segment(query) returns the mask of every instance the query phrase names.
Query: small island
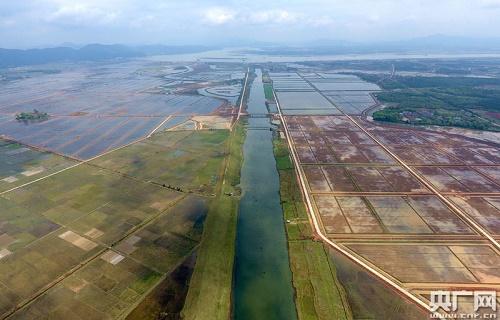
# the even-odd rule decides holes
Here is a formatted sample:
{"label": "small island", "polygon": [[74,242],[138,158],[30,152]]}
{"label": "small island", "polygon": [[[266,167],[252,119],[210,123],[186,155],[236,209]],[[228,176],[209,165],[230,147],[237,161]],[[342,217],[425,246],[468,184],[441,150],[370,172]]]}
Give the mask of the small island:
{"label": "small island", "polygon": [[49,119],[49,115],[45,112],[41,112],[36,109],[35,109],[31,112],[23,112],[16,114],[16,120],[26,122],[40,122],[45,121]]}

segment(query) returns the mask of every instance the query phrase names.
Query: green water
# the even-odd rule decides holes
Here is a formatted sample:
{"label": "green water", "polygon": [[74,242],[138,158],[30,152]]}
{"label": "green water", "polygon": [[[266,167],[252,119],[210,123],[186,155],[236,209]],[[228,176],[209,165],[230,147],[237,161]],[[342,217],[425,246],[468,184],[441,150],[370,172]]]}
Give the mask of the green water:
{"label": "green water", "polygon": [[[244,160],[241,173],[241,186],[243,194],[240,204],[238,221],[234,284],[234,307],[233,312],[234,318],[238,320],[249,319],[278,319],[291,320],[296,319],[296,311],[294,303],[287,244],[279,193],[279,178],[273,153],[272,132],[260,128],[271,128],[269,118],[249,118],[247,135],[244,145]],[[258,114],[267,113],[261,74],[261,70],[256,70],[257,76],[252,85],[248,105],[248,112]]]}

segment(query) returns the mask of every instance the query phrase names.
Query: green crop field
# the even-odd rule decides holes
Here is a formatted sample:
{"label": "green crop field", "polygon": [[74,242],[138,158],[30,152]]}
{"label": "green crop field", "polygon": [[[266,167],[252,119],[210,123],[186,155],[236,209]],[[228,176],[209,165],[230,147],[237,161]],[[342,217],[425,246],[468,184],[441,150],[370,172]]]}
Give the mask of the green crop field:
{"label": "green crop field", "polygon": [[[215,192],[223,170],[227,152],[228,130],[160,133],[143,142],[128,147],[9,192],[0,195],[0,249],[9,253],[0,258],[0,317],[10,314],[17,319],[39,319],[45,317],[52,319],[102,319],[123,317],[136,307],[155,286],[196,250],[201,240],[206,216],[209,209],[213,210],[214,202],[210,195]],[[50,155],[56,162],[66,160]],[[173,186],[183,186],[176,190]]]}
{"label": "green crop field", "polygon": [[48,316],[52,319],[107,319],[118,318],[128,311],[131,305],[139,300],[145,292],[159,280],[160,274],[131,259],[126,259],[115,265],[110,264],[102,259],[96,259],[62,281],[27,307],[14,315],[13,319],[40,319]]}
{"label": "green crop field", "polygon": [[91,162],[92,165],[108,169],[135,178],[154,182],[154,183],[183,191],[189,191],[206,194],[213,194],[218,178],[217,174],[219,166],[226,155],[224,149],[228,134],[228,130],[215,130],[213,131],[187,131],[159,133],[149,139]]}
{"label": "green crop field", "polygon": [[264,89],[265,97],[267,100],[274,101],[273,87],[272,84],[268,83],[265,83],[264,85]]}
{"label": "green crop field", "polygon": [[[193,249],[197,246],[201,239],[202,230],[207,211],[207,199],[195,196],[188,196],[166,212],[152,223],[148,225],[120,243],[116,248],[123,252],[128,252],[131,257],[138,260],[151,267],[162,272],[170,272],[172,268],[178,264],[180,260],[189,255]],[[139,237],[140,241],[133,243]]]}
{"label": "green crop field", "polygon": [[125,319],[130,320],[159,319],[169,316],[171,320],[180,318],[180,313],[184,304],[188,289],[189,284],[196,259],[196,252],[186,259],[172,272],[155,287]]}
{"label": "green crop field", "polygon": [[61,170],[77,163],[76,161],[46,152],[41,152],[13,142],[5,141],[0,139],[0,193],[7,190],[11,189],[39,178]]}

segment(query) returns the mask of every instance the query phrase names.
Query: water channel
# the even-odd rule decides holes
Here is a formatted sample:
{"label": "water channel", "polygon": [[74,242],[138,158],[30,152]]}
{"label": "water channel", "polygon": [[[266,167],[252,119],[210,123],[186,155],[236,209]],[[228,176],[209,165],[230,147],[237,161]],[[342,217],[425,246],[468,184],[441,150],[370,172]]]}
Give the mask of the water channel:
{"label": "water channel", "polygon": [[[296,319],[296,312],[293,295],[286,237],[279,192],[279,177],[273,152],[271,125],[269,118],[253,118],[249,117],[248,122],[246,139],[244,145],[244,160],[241,173],[241,186],[243,194],[240,204],[238,220],[233,298],[234,304],[233,315],[236,320],[252,319],[278,319],[291,320]],[[262,114],[267,113],[262,78],[262,72],[258,69],[256,73],[256,77],[251,86],[247,110],[249,114]]]}

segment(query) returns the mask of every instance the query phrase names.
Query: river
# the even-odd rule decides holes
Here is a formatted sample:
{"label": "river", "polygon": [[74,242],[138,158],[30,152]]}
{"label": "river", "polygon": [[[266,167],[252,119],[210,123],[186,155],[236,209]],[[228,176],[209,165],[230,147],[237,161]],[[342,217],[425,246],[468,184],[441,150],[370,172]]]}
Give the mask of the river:
{"label": "river", "polygon": [[[296,311],[294,302],[291,273],[289,264],[287,243],[279,192],[279,176],[276,166],[273,150],[271,126],[269,118],[249,118],[248,122],[246,139],[244,145],[244,160],[241,173],[242,198],[240,203],[237,232],[236,253],[233,298],[234,304],[233,315],[236,320],[252,319],[276,319],[291,320],[296,319]],[[261,71],[256,69],[256,77],[251,87],[247,110],[249,114],[262,114],[267,113]]]}

